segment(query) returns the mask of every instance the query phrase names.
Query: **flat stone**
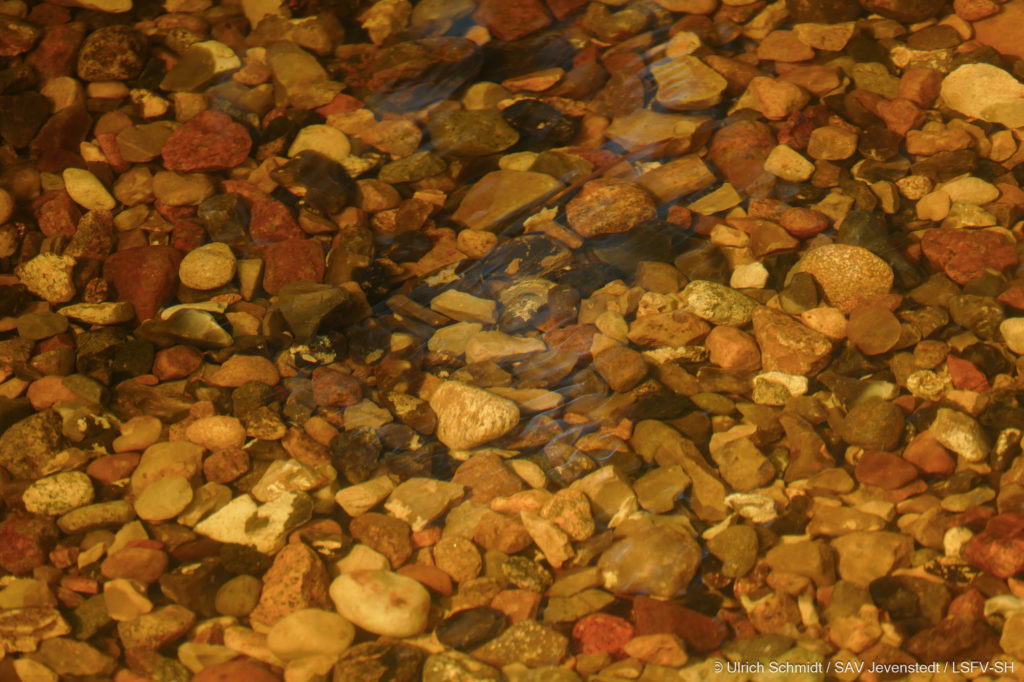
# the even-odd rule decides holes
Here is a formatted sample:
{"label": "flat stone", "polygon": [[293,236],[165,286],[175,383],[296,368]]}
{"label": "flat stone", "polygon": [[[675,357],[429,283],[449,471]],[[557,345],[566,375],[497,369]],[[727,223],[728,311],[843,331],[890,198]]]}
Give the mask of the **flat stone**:
{"label": "flat stone", "polygon": [[194,529],[198,533],[219,541],[247,545],[265,554],[272,554],[284,546],[287,533],[310,518],[312,511],[312,505],[308,497],[301,493],[285,493],[269,502],[258,506],[249,495],[239,496],[197,524]]}
{"label": "flat stone", "polygon": [[407,522],[414,532],[419,532],[432,522],[441,516],[464,497],[464,487],[460,484],[417,477],[413,477],[399,484],[388,497],[384,507],[395,516]]}
{"label": "flat stone", "polygon": [[530,207],[547,199],[563,188],[562,183],[550,175],[522,170],[498,170],[489,173],[471,187],[452,216],[453,220],[475,230],[497,231],[503,225]]}
{"label": "flat stone", "polygon": [[566,217],[571,228],[583,237],[592,237],[600,235],[624,233],[629,231],[641,222],[655,217],[655,205],[653,200],[644,189],[636,185],[619,181],[595,181],[585,183],[580,192],[566,205]]}

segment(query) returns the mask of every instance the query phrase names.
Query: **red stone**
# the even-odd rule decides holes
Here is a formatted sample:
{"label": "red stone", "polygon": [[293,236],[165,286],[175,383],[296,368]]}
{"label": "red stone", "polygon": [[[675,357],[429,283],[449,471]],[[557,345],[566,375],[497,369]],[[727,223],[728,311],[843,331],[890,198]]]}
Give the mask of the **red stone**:
{"label": "red stone", "polygon": [[577,653],[592,653],[607,652],[618,658],[625,657],[623,646],[634,637],[634,628],[628,621],[622,618],[603,613],[592,613],[580,619],[573,627],[572,634]]}
{"label": "red stone", "polygon": [[152,372],[162,381],[167,381],[184,378],[198,369],[202,363],[202,353],[191,346],[177,345],[159,351],[155,354]]}
{"label": "red stone", "polygon": [[633,604],[636,636],[663,633],[675,634],[684,640],[690,648],[697,652],[706,652],[716,650],[728,635],[728,629],[725,623],[671,601],[663,601],[647,597],[636,597]]}
{"label": "red stone", "polygon": [[25,574],[46,563],[48,554],[53,547],[58,537],[58,528],[48,519],[32,516],[13,510],[0,524],[0,568],[15,574]]}
{"label": "red stone", "polygon": [[263,280],[263,289],[272,296],[278,294],[284,285],[292,282],[303,281],[321,282],[324,276],[325,264],[323,251],[318,242],[304,239],[289,239],[268,245],[264,250],[265,270]]}
{"label": "red stone", "polygon": [[880,487],[889,490],[900,488],[917,478],[918,471],[914,465],[899,456],[887,452],[869,451],[863,454],[854,471],[856,478],[859,482]]}
{"label": "red stone", "polygon": [[1001,294],[997,298],[998,301],[1007,305],[1017,310],[1024,310],[1024,286],[1014,285],[1008,288]]}
{"label": "red stone", "polygon": [[1018,264],[1018,259],[1014,244],[1004,236],[994,231],[943,228],[928,230],[921,241],[922,251],[926,258],[935,266],[942,269],[953,281],[963,285],[983,275],[988,267],[999,270]]}
{"label": "red stone", "polygon": [[42,39],[33,52],[27,57],[26,62],[35,68],[41,81],[63,76],[73,76],[73,70],[79,47],[83,41],[86,33],[86,25],[80,21],[65,24],[52,26],[47,29]]}
{"label": "red stone", "polygon": [[287,207],[282,203],[273,199],[268,200],[254,202],[251,210],[250,233],[253,240],[257,242],[264,241],[276,242],[291,239],[301,239],[307,237]]}
{"label": "red stone", "polygon": [[923,122],[925,117],[924,112],[913,102],[908,99],[898,99],[894,100],[878,102],[877,113],[885,122],[888,129],[901,136],[905,135],[909,130],[919,127]]}
{"label": "red stone", "polygon": [[770,181],[770,176],[763,168],[764,163],[772,149],[776,146],[776,139],[771,127],[759,121],[739,121],[723,128],[715,134],[709,149],[708,158],[723,174],[728,182],[739,190],[748,190],[755,185],[760,185]]}
{"label": "red stone", "polygon": [[175,222],[171,232],[171,246],[184,254],[199,247],[204,243],[206,235],[204,230],[199,224],[192,220],[180,220]]}
{"label": "red stone", "polygon": [[206,172],[232,169],[247,159],[252,143],[247,129],[223,112],[209,110],[201,113],[186,123],[169,137],[162,150],[165,167],[169,170],[185,172]]}
{"label": "red stone", "polygon": [[927,475],[940,475],[945,476],[951,474],[955,470],[956,461],[935,438],[929,431],[923,431],[908,444],[903,453],[904,459],[911,463]]}
{"label": "red stone", "polygon": [[33,209],[36,220],[42,232],[47,236],[55,236],[60,235],[68,237],[74,236],[81,213],[76,205],[64,190],[54,190],[45,193],[33,200]]}
{"label": "red stone", "polygon": [[178,267],[183,256],[181,252],[169,246],[139,246],[119,251],[112,255],[104,265],[103,277],[117,288],[118,300],[132,302],[138,319],[142,321],[152,318],[161,306],[170,301],[176,293],[178,281]]}
{"label": "red stone", "polygon": [[950,354],[946,362],[954,388],[979,392],[989,391],[991,387],[984,373],[979,370],[974,364]]}
{"label": "red stone", "polygon": [[474,16],[476,22],[487,27],[498,40],[513,41],[551,25],[551,19],[540,0],[518,0],[512,3],[505,0],[481,0]]}
{"label": "red stone", "polygon": [[974,567],[987,572],[999,578],[1004,579],[1012,577],[1024,570],[1024,513],[1007,513],[993,517],[987,523],[984,531],[971,539],[964,552],[966,560]]}
{"label": "red stone", "polygon": [[279,620],[293,612],[308,608],[330,609],[332,605],[328,594],[329,576],[317,553],[302,543],[292,543],[287,545],[277,554],[271,567],[263,577],[263,585],[259,603],[250,616],[251,621],[266,626],[271,626]]}
{"label": "red stone", "polygon": [[349,532],[353,538],[386,556],[394,570],[404,564],[412,554],[411,531],[409,524],[400,519],[375,512],[369,512],[353,519],[349,527]]}
{"label": "red stone", "polygon": [[965,616],[975,618],[984,618],[984,604],[986,600],[983,594],[976,589],[969,588],[951,600],[947,612],[948,616]]}
{"label": "red stone", "polygon": [[137,466],[140,460],[140,455],[132,452],[123,453],[105,456],[92,460],[86,469],[86,474],[102,484],[108,485],[130,476]]}
{"label": "red stone", "polygon": [[561,20],[565,18],[570,14],[587,4],[587,0],[544,0],[547,6],[556,19]]}
{"label": "red stone", "polygon": [[941,71],[921,66],[910,66],[904,71],[898,86],[898,94],[900,98],[908,100],[920,107],[925,109],[930,108],[939,94],[943,75]]}
{"label": "red stone", "polygon": [[322,407],[343,407],[355,404],[362,399],[362,391],[358,380],[348,374],[326,367],[317,367],[311,375],[311,384],[313,397],[316,404]]}
{"label": "red stone", "polygon": [[816,210],[802,207],[795,207],[784,210],[779,217],[778,221],[784,229],[795,237],[802,239],[810,238],[827,230],[831,224],[828,216]]}
{"label": "red stone", "polygon": [[407,564],[397,569],[396,573],[412,578],[438,594],[449,597],[453,591],[453,584],[450,576],[438,567],[421,564]]}

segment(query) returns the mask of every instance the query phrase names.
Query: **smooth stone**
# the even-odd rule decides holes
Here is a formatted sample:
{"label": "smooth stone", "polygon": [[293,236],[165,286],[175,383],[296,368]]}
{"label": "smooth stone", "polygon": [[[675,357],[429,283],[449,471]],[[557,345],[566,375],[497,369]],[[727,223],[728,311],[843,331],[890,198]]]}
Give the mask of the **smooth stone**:
{"label": "smooth stone", "polygon": [[358,571],[337,576],[330,586],[330,595],[339,613],[352,623],[374,634],[400,638],[418,635],[426,628],[430,607],[430,594],[418,581],[389,571]]}
{"label": "smooth stone", "polygon": [[253,611],[258,604],[261,592],[262,584],[259,578],[249,575],[244,574],[233,577],[223,584],[217,591],[215,598],[215,606],[217,613],[227,616],[246,617]]}
{"label": "smooth stone", "polygon": [[74,201],[87,210],[113,210],[118,203],[96,176],[87,170],[76,168],[66,168],[62,175],[67,193]]}
{"label": "smooth stone", "polygon": [[288,150],[288,157],[293,158],[305,151],[312,150],[324,155],[331,159],[340,163],[350,155],[351,149],[351,144],[347,137],[342,131],[327,125],[311,125],[300,130]]}
{"label": "smooth stone", "polygon": [[445,381],[432,395],[429,402],[438,419],[437,436],[440,441],[453,450],[467,450],[496,439],[512,430],[519,421],[519,408],[514,402],[484,390],[455,381]]}
{"label": "smooth stone", "polygon": [[675,527],[667,525],[657,525],[649,528],[631,533],[614,544],[599,557],[597,565],[601,572],[605,588],[613,592],[623,594],[646,594],[665,599],[672,599],[683,592],[695,574],[701,559],[701,548],[690,535]]}
{"label": "smooth stone", "polygon": [[350,646],[355,636],[355,627],[339,614],[321,609],[309,608],[292,612],[273,625],[267,636],[267,645],[271,652],[282,660],[287,661],[308,656],[324,654],[334,656],[340,655]]}
{"label": "smooth stone", "polygon": [[544,173],[516,170],[498,170],[489,173],[471,187],[452,216],[453,220],[475,230],[496,231],[506,223],[527,209],[549,198],[563,188],[563,183]]}
{"label": "smooth stone", "polygon": [[149,522],[167,521],[177,516],[193,501],[193,490],[187,479],[178,475],[173,475],[160,478],[147,487],[135,500],[133,505],[137,515],[142,519]]}
{"label": "smooth stone", "polygon": [[229,283],[234,278],[237,261],[230,246],[222,242],[213,242],[201,246],[187,253],[179,265],[179,278],[184,285],[197,290],[207,290],[216,289]]}

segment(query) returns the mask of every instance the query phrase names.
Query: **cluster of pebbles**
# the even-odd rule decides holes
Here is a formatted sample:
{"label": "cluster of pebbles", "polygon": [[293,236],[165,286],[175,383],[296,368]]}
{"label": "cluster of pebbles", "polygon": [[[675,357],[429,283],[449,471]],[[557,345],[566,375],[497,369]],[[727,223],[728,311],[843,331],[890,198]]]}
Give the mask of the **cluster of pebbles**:
{"label": "cluster of pebbles", "polygon": [[[432,682],[898,680],[1024,680],[1024,361],[1024,278],[1017,273],[1024,234],[1024,0],[84,0],[0,1],[0,681]],[[782,676],[756,664],[791,665]]]}

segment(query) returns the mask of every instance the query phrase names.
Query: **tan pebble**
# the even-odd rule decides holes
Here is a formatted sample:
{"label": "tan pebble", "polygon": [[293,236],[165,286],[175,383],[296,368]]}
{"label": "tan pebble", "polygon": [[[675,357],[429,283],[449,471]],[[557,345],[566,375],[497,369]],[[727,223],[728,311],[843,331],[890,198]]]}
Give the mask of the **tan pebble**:
{"label": "tan pebble", "polygon": [[210,450],[218,450],[234,448],[240,448],[246,441],[245,429],[238,418],[227,416],[210,416],[198,419],[187,427],[186,436],[189,441],[202,446]]}
{"label": "tan pebble", "polygon": [[163,426],[162,422],[158,418],[151,416],[140,416],[131,418],[121,426],[121,435],[114,440],[112,445],[115,452],[142,451],[159,440]]}
{"label": "tan pebble", "polygon": [[230,358],[219,369],[214,372],[210,378],[211,383],[224,387],[237,388],[249,381],[258,381],[274,387],[280,380],[280,373],[274,364],[266,358],[259,356],[238,355]]}
{"label": "tan pebble", "polygon": [[823,307],[805,311],[800,315],[801,321],[809,327],[833,339],[842,339],[847,337],[847,321],[844,315],[837,308]]}
{"label": "tan pebble", "polygon": [[466,229],[459,232],[456,242],[458,249],[469,257],[477,259],[482,258],[488,254],[497,245],[498,239],[494,233],[481,230]]}
{"label": "tan pebble", "polygon": [[193,499],[193,491],[187,479],[178,475],[173,475],[158,479],[144,490],[136,499],[134,503],[134,508],[139,517],[145,521],[154,522],[166,521],[175,517],[183,511]]}

